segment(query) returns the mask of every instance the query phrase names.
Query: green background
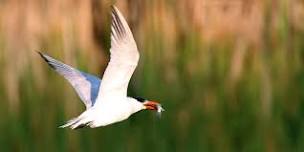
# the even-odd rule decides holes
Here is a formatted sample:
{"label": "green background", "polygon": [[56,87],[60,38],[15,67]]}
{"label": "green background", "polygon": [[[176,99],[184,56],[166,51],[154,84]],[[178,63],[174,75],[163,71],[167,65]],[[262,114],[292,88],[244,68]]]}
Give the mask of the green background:
{"label": "green background", "polygon": [[[231,152],[236,151],[253,152],[304,151],[304,5],[303,1],[289,0],[224,1],[218,0],[135,0],[100,1],[96,0],[81,1],[69,0],[0,0],[0,151],[132,151],[183,151]],[[80,114],[85,109],[69,83],[48,67],[35,51],[42,51],[64,62],[87,72],[101,76],[109,60],[110,4],[116,4],[127,19],[138,45],[141,56],[139,65],[129,85],[129,95],[160,101],[166,110],[159,120],[153,112],[145,111],[137,113],[125,121],[102,128],[73,130],[56,128],[67,120]]]}

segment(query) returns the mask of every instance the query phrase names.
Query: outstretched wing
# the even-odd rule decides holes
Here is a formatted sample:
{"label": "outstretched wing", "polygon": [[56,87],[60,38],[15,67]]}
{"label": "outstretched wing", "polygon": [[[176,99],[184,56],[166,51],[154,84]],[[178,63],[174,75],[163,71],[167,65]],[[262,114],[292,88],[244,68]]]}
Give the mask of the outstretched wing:
{"label": "outstretched wing", "polygon": [[96,100],[99,90],[100,84],[100,80],[99,78],[94,76],[78,70],[55,59],[47,55],[40,52],[38,52],[40,55],[52,68],[66,79],[68,80],[68,81],[73,87],[85,105],[87,109],[93,106]]}
{"label": "outstretched wing", "polygon": [[100,88],[98,96],[107,97],[108,96],[122,97],[127,95],[127,90],[128,84],[133,73],[138,63],[139,55],[136,43],[134,39],[131,31],[127,23],[122,15],[117,8],[113,5],[112,10],[111,38],[110,60],[102,78],[102,85]]}

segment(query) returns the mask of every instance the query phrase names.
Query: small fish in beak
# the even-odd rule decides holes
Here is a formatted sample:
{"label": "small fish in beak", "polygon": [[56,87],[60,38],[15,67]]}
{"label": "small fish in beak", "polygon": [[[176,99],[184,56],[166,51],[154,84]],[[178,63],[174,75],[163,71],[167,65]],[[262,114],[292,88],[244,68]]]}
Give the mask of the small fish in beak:
{"label": "small fish in beak", "polygon": [[157,115],[160,119],[161,115],[161,114],[164,110],[165,111],[161,105],[162,104],[158,104],[157,107]]}
{"label": "small fish in beak", "polygon": [[161,105],[162,104],[157,104],[157,112],[160,113],[164,111],[165,111]]}

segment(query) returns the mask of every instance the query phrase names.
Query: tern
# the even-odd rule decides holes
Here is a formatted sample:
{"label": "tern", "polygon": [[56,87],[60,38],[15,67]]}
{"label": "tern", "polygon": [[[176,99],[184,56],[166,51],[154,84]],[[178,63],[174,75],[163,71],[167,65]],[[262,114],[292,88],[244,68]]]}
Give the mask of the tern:
{"label": "tern", "polygon": [[126,21],[118,9],[114,6],[112,6],[111,16],[112,14],[111,31],[111,37],[110,60],[104,73],[102,79],[76,69],[53,58],[43,53],[38,52],[43,59],[47,62],[49,66],[66,79],[73,87],[86,107],[86,110],[77,117],[70,120],[60,127],[61,128],[69,127],[72,129],[87,127],[94,128],[108,125],[125,120],[135,113],[142,110],[153,110],[160,113],[164,110],[161,105],[161,104],[155,101],[151,101],[140,97],[133,98],[127,96],[127,90],[130,79],[137,66],[139,59],[139,54],[137,46],[132,33]]}

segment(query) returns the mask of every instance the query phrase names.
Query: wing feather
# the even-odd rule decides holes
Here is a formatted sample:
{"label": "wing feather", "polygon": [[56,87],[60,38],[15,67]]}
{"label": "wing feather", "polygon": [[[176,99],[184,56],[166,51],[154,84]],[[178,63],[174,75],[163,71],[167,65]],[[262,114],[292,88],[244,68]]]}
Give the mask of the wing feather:
{"label": "wing feather", "polygon": [[[102,86],[100,86],[98,97],[101,96],[110,96],[123,97],[127,96],[127,89],[129,82],[136,67],[138,63],[139,58],[139,54],[136,43],[133,37],[133,35],[126,21],[122,15],[117,8],[113,5],[112,10],[111,38],[110,60],[102,78]],[[96,102],[99,102],[98,98]]]}
{"label": "wing feather", "polygon": [[100,84],[100,80],[99,78],[94,76],[78,70],[59,61],[47,55],[40,52],[38,52],[40,55],[52,68],[66,79],[68,80],[68,81],[73,87],[85,105],[87,109],[93,106],[96,100],[99,90]]}

